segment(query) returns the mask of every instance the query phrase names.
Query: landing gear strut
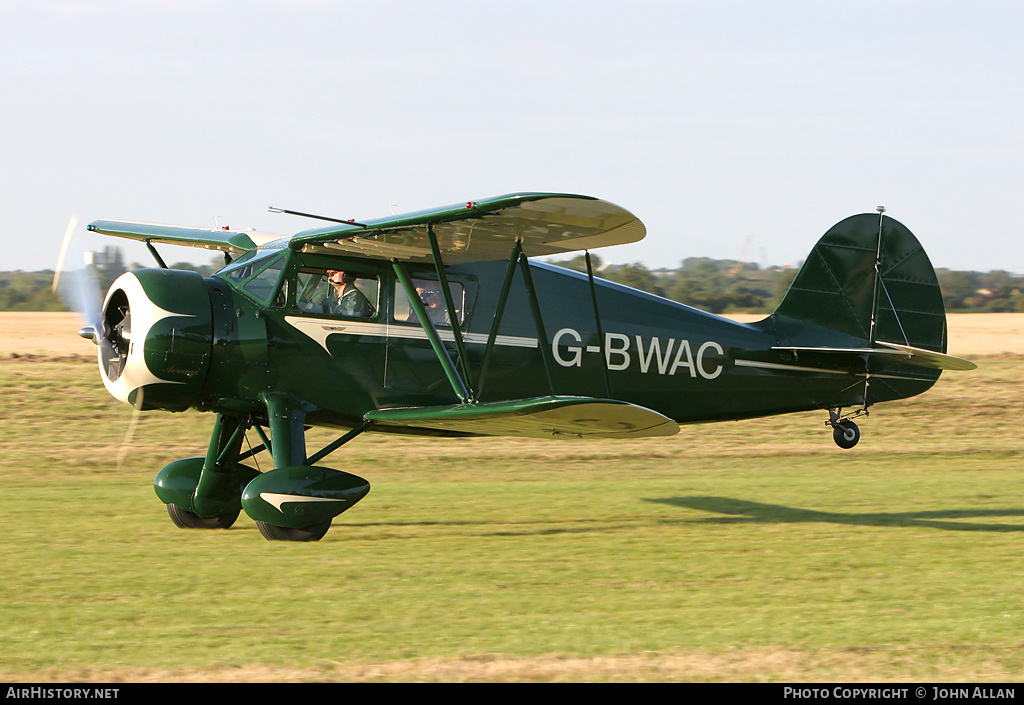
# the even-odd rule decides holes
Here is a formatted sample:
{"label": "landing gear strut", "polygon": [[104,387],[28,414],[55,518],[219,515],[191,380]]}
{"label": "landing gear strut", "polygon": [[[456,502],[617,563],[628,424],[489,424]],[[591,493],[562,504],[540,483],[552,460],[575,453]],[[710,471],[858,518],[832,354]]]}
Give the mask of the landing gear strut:
{"label": "landing gear strut", "polygon": [[[187,529],[225,529],[233,525],[242,510],[255,521],[262,537],[275,541],[319,541],[331,527],[332,519],[358,502],[371,488],[362,477],[314,464],[369,428],[369,422],[360,425],[311,456],[306,456],[304,419],[306,411],[302,405],[282,396],[267,395],[271,438],[251,418],[218,414],[206,456],[177,460],[161,470],[154,483],[157,495],[165,503],[169,516],[176,526]],[[261,473],[239,462],[262,450],[270,450],[275,467]],[[265,445],[241,453],[245,430],[255,426]]]}

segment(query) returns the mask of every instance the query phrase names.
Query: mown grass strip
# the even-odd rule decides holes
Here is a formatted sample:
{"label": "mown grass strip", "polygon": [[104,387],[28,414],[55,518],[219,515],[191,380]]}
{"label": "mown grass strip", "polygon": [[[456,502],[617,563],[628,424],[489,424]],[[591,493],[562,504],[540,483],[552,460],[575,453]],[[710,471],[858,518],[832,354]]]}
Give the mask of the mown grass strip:
{"label": "mown grass strip", "polygon": [[[858,448],[844,452],[833,446],[822,413],[684,428],[678,437],[646,441],[570,443],[365,437],[324,461],[367,477],[374,488],[362,503],[341,517],[320,544],[267,543],[244,515],[230,531],[185,531],[174,528],[152,490],[152,477],[164,463],[204,451],[213,417],[199,413],[143,415],[124,469],[115,466],[131,409],[107,398],[92,364],[0,362],[0,386],[19,395],[1,411],[6,433],[0,441],[0,571],[0,673],[71,679],[145,678],[148,672],[204,681],[206,674],[293,674],[293,678],[437,679],[584,680],[801,680],[800,675],[844,681],[925,677],[943,680],[1011,680],[1024,676],[1019,649],[1024,616],[1018,565],[1024,529],[1023,439],[1010,422],[1024,375],[1024,361],[986,361],[976,373],[944,376],[933,390],[917,399],[875,407]],[[577,664],[557,675],[560,660]]]}

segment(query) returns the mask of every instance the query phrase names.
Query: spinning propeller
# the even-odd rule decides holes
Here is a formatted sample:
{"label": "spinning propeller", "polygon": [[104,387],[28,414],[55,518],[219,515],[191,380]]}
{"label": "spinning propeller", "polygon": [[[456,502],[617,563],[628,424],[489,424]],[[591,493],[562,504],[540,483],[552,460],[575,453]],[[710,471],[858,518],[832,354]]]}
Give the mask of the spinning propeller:
{"label": "spinning propeller", "polygon": [[[78,334],[98,344],[97,334],[102,332],[100,309],[102,297],[93,269],[85,265],[85,253],[75,235],[78,221],[76,216],[72,216],[68,224],[59,253],[52,284],[52,291],[61,298],[70,309],[79,313],[84,323]],[[80,268],[65,269],[67,263],[76,261],[81,264]]]}
{"label": "spinning propeller", "polygon": [[[128,357],[131,340],[131,313],[127,297],[120,291],[120,298],[113,298],[105,310],[101,311],[103,297],[93,268],[86,263],[85,253],[80,241],[75,238],[78,221],[77,217],[72,216],[68,223],[59,253],[51,290],[72,310],[79,312],[84,326],[77,331],[80,336],[91,341],[98,346],[101,368],[111,381],[116,381],[123,370]],[[118,453],[118,468],[130,448],[131,441],[143,403],[143,394],[140,388],[135,401],[132,417]],[[66,268],[69,262],[81,262],[81,268]]]}

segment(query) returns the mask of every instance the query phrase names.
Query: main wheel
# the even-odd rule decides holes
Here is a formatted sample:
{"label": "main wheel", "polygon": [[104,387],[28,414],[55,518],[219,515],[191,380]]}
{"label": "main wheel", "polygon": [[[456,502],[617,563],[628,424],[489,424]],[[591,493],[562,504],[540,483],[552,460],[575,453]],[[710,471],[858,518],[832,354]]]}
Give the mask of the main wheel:
{"label": "main wheel", "polygon": [[210,518],[204,518],[194,513],[183,509],[172,503],[167,503],[167,512],[174,524],[180,528],[217,529],[226,529],[233,525],[239,515],[240,509],[230,513]]}
{"label": "main wheel", "polygon": [[324,536],[331,526],[331,519],[308,527],[298,528],[292,528],[276,526],[260,521],[255,521],[261,534],[268,540],[301,541],[318,541]]}
{"label": "main wheel", "polygon": [[861,434],[859,428],[853,421],[846,419],[836,423],[833,430],[833,437],[835,442],[840,448],[847,449],[853,448],[858,442]]}

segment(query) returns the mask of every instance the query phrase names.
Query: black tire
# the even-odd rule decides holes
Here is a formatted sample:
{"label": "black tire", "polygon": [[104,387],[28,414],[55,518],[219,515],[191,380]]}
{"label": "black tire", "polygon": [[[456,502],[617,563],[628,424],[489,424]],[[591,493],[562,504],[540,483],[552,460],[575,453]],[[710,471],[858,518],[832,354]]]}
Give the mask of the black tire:
{"label": "black tire", "polygon": [[167,511],[172,521],[178,528],[197,529],[226,529],[232,526],[239,514],[240,510],[220,516],[209,518],[203,518],[196,514],[183,509],[172,503],[167,503]]}
{"label": "black tire", "polygon": [[840,448],[847,449],[853,448],[858,442],[861,434],[858,426],[852,420],[843,420],[836,423],[833,430],[833,437],[835,442]]}
{"label": "black tire", "polygon": [[255,521],[261,534],[268,540],[299,541],[319,541],[327,532],[331,526],[331,520],[326,521],[312,526],[300,528],[292,528],[276,526],[260,521]]}

